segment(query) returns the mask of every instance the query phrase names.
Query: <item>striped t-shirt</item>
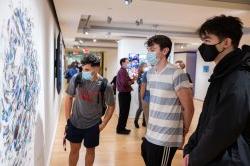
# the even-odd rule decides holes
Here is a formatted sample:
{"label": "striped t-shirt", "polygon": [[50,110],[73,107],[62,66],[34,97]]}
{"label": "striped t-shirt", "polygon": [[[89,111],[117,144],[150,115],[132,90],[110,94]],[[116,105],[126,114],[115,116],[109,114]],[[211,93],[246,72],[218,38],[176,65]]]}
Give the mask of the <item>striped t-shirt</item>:
{"label": "striped t-shirt", "polygon": [[174,65],[168,63],[164,69],[157,74],[155,68],[152,68],[147,74],[147,88],[150,92],[149,117],[147,128],[146,139],[150,142],[156,145],[162,146],[173,147],[177,147],[181,146],[182,141],[183,137],[183,122],[182,109],[179,98],[178,98],[176,93],[179,89],[184,88],[190,88],[193,86],[189,82],[186,74],[183,70],[179,69]]}

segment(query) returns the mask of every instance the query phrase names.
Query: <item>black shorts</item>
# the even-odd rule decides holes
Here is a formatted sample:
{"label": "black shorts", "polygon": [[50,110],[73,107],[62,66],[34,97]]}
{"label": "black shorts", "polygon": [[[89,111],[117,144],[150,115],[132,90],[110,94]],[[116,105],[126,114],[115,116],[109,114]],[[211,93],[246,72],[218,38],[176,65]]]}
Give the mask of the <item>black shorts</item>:
{"label": "black shorts", "polygon": [[177,147],[169,147],[159,146],[151,143],[144,138],[143,142],[141,146],[141,153],[144,160],[146,166],[171,166],[172,160],[177,150]]}
{"label": "black shorts", "polygon": [[82,143],[83,139],[84,141],[84,146],[87,148],[93,148],[99,145],[100,130],[99,129],[99,123],[94,126],[87,129],[79,129],[73,126],[69,119],[67,124],[66,135],[66,139],[72,143]]}

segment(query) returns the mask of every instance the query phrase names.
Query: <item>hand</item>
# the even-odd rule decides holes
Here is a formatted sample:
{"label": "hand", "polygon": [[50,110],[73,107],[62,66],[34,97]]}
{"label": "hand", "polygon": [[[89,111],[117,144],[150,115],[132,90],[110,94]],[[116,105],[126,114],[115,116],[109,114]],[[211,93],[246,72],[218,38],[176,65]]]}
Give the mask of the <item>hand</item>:
{"label": "hand", "polygon": [[99,131],[101,132],[106,126],[106,124],[102,123],[99,125]]}
{"label": "hand", "polygon": [[183,166],[188,166],[189,164],[189,154],[185,155],[185,156],[183,160]]}

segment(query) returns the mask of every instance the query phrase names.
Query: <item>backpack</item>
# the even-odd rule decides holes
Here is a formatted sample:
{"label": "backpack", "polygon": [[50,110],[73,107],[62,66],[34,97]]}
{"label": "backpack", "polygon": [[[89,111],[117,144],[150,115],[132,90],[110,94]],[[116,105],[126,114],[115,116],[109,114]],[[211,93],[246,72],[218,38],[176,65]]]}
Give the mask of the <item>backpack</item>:
{"label": "backpack", "polygon": [[[102,116],[104,116],[106,112],[107,108],[107,106],[105,102],[105,98],[104,95],[108,82],[109,81],[105,78],[103,78],[101,82],[100,88],[99,91],[101,93],[99,93],[101,96],[102,112]],[[80,84],[82,83],[82,73],[80,73],[76,76],[75,83],[75,88]],[[100,98],[98,94],[97,99],[97,104],[101,103],[100,102],[99,99]]]}

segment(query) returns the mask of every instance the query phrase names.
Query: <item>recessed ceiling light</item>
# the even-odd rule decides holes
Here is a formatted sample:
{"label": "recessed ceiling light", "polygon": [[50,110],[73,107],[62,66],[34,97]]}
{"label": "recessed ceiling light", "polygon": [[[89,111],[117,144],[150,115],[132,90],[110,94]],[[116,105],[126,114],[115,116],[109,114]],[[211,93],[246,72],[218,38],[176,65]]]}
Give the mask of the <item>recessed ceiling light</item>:
{"label": "recessed ceiling light", "polygon": [[132,0],[124,0],[125,5],[130,5],[132,2]]}
{"label": "recessed ceiling light", "polygon": [[86,35],[90,34],[86,31],[85,34]]}
{"label": "recessed ceiling light", "polygon": [[93,39],[93,42],[97,42],[97,40],[95,39]]}

